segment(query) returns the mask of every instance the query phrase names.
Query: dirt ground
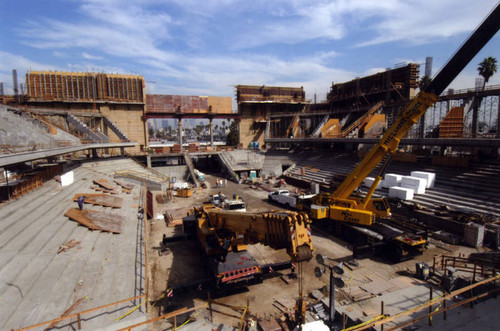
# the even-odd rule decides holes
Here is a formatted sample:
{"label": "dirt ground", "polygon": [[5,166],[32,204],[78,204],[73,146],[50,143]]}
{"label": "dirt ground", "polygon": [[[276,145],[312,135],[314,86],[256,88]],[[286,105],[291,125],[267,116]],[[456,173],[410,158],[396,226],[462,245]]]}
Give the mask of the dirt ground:
{"label": "dirt ground", "polygon": [[[176,241],[168,244],[169,253],[161,257],[158,250],[163,233],[169,238],[183,234],[182,226],[168,227],[164,220],[149,220],[148,225],[148,271],[151,281],[149,288],[152,307],[149,311],[148,319],[185,307],[190,308],[201,305],[205,305],[209,295],[207,290],[201,284],[209,278],[202,265],[199,248],[193,240]],[[256,317],[268,319],[282,315],[282,311],[278,309],[276,301],[288,303],[288,308],[293,309],[293,304],[298,297],[298,283],[294,279],[288,284],[281,278],[290,272],[283,270],[270,275],[260,284],[252,285],[237,292],[212,294],[212,298],[223,304],[238,307],[234,309],[214,304],[213,323],[237,327],[244,307],[248,304],[250,314]],[[278,205],[270,204],[267,200],[267,191],[247,185],[239,185],[228,181],[228,187],[214,189],[216,177],[207,175],[206,179],[213,188],[194,191],[193,196],[189,198],[175,198],[173,202],[155,206],[156,209],[175,210],[177,214],[192,206],[199,206],[203,201],[208,201],[209,195],[221,192],[231,198],[235,193],[246,202],[248,212],[257,212],[281,209]],[[386,281],[414,273],[415,260],[392,264],[378,258],[357,258],[358,266],[347,268],[342,278],[346,285],[344,289],[337,291],[337,301],[342,303],[346,299],[351,288],[377,280]],[[352,254],[349,245],[328,235],[313,229],[314,257],[318,254],[327,256],[329,264],[336,265],[342,261],[351,260]],[[314,268],[319,266],[313,257],[311,261],[303,263],[304,285],[304,294],[309,302],[315,301],[308,295],[315,290],[325,287],[329,281],[329,271],[319,278],[314,275]],[[249,251],[259,263],[264,264],[290,260],[284,250],[274,250],[261,245],[249,246]],[[440,243],[431,246],[418,260],[432,265],[432,259],[434,255],[456,253],[457,247]],[[188,318],[199,319],[210,316],[206,308],[178,317],[177,326]],[[161,321],[152,325],[150,330],[165,330],[173,327],[173,321]],[[172,297],[167,297],[168,289],[179,287],[183,290],[174,291]]]}

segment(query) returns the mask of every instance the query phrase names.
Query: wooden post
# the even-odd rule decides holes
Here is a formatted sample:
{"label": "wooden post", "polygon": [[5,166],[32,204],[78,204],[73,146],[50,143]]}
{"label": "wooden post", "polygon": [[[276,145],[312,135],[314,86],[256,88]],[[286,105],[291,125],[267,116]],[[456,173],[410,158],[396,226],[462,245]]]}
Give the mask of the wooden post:
{"label": "wooden post", "polygon": [[78,331],[79,330],[81,330],[81,317],[79,313],[77,316]]}
{"label": "wooden post", "polygon": [[[381,301],[381,314],[383,317],[384,313],[384,301]],[[385,330],[384,329],[384,324],[381,324],[381,331]]]}
{"label": "wooden post", "polygon": [[472,281],[475,282],[476,274],[476,269],[477,265],[478,264],[474,263],[473,276]]}
{"label": "wooden post", "polygon": [[[430,298],[429,300],[430,302],[433,298],[433,289],[431,285],[430,290]],[[429,326],[432,326],[433,324],[432,319],[432,315],[429,315]],[[430,305],[429,308],[429,314],[432,313],[432,305]]]}
{"label": "wooden post", "polygon": [[[346,327],[346,316],[344,311],[342,314],[342,329],[344,330]],[[383,324],[382,327],[383,329]]]}
{"label": "wooden post", "polygon": [[174,331],[177,327],[177,315],[175,315],[174,318]]}
{"label": "wooden post", "polygon": [[444,265],[444,255],[442,255],[441,264],[442,271],[444,271],[445,270]]}

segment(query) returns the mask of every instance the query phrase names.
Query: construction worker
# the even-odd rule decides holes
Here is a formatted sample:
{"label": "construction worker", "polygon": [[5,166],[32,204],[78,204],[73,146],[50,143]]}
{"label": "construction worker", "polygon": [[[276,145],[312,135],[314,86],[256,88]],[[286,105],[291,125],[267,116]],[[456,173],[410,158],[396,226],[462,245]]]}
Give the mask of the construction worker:
{"label": "construction worker", "polygon": [[167,246],[168,240],[165,233],[164,235],[163,233],[162,241],[160,243],[160,248],[159,255],[162,256],[167,253],[168,253],[168,249]]}
{"label": "construction worker", "polygon": [[78,203],[78,205],[81,212],[83,210],[83,206],[85,198],[85,196],[83,195],[81,196],[79,196],[77,201]]}

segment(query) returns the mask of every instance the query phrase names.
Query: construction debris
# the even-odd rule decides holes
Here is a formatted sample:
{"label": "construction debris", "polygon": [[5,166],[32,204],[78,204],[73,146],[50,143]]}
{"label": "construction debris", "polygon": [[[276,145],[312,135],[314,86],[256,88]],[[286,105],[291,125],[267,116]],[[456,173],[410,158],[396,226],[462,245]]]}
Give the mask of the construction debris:
{"label": "construction debris", "polygon": [[128,194],[130,194],[135,186],[135,185],[130,183],[126,183],[118,179],[114,179],[114,182],[120,186],[122,187],[122,191]]}
{"label": "construction debris", "polygon": [[80,244],[80,241],[76,241],[73,239],[71,239],[62,245],[60,245],[58,250],[57,253],[58,254],[62,252],[64,252]]}
{"label": "construction debris", "polygon": [[85,200],[84,201],[85,203],[89,203],[95,205],[106,206],[104,207],[120,208],[122,207],[123,199],[120,197],[112,196],[105,194],[88,193],[84,194],[77,194],[73,197],[73,201],[78,201],[79,196],[84,196]]}
{"label": "construction debris", "polygon": [[[60,315],[61,318],[66,316],[70,314],[85,298],[86,297],[82,297],[77,300],[65,311]],[[60,321],[56,321],[52,323],[43,331],[49,330],[55,327],[59,322]]]}
{"label": "construction debris", "polygon": [[125,219],[122,215],[107,213],[89,210],[85,210],[81,211],[75,208],[70,208],[64,215],[80,224],[85,226],[92,230],[96,230],[115,233],[121,233]]}

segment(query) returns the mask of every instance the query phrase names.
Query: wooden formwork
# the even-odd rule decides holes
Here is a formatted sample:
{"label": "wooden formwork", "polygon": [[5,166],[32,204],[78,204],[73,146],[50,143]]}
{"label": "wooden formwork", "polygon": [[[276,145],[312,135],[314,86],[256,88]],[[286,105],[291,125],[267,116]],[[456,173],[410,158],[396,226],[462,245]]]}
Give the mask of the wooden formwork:
{"label": "wooden formwork", "polygon": [[22,175],[15,181],[7,186],[1,186],[0,199],[10,200],[18,198],[42,186],[44,181],[49,179],[61,173],[62,169],[62,165],[51,165],[44,167],[36,173],[31,173],[27,175]]}
{"label": "wooden formwork", "polygon": [[453,107],[447,114],[440,123],[439,128],[439,138],[459,138],[463,137],[464,125],[464,107]]}
{"label": "wooden formwork", "polygon": [[145,100],[144,93],[144,78],[141,76],[97,73],[82,73],[66,72],[44,71],[31,71],[26,74],[26,85],[28,101],[77,101],[86,102],[105,101],[134,102],[143,103]]}

